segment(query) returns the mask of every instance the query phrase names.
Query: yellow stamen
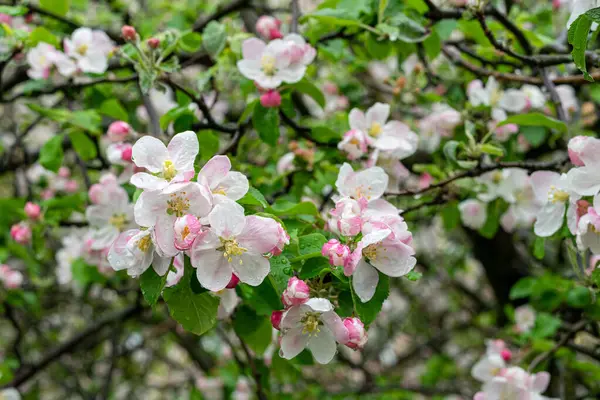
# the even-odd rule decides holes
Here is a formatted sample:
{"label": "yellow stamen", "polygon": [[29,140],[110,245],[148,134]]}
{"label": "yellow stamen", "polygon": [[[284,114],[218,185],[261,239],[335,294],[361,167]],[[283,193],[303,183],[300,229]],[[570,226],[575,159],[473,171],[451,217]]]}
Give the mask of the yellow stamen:
{"label": "yellow stamen", "polygon": [[186,192],[181,192],[181,194],[175,193],[170,195],[170,200],[167,201],[167,211],[166,209],[168,215],[174,215],[178,217],[185,215],[190,206],[190,202],[186,195]]}
{"label": "yellow stamen", "polygon": [[375,245],[376,244],[371,244],[362,250],[363,255],[370,260],[376,260],[377,256],[377,249]]}
{"label": "yellow stamen", "polygon": [[261,59],[261,67],[263,72],[268,76],[272,76],[275,74],[276,70],[276,60],[274,56],[270,55],[263,55]]}
{"label": "yellow stamen", "polygon": [[226,195],[226,192],[224,188],[218,187],[216,189],[212,190],[212,193],[215,194]]}
{"label": "yellow stamen", "polygon": [[495,171],[492,176],[492,179],[493,183],[497,184],[501,182],[503,179],[503,177],[502,172],[498,171]]}
{"label": "yellow stamen", "polygon": [[[248,250],[245,248],[241,247],[235,239],[228,239],[220,238],[222,246],[216,249],[219,251],[223,251],[223,255],[227,260],[228,262],[232,262],[234,256],[240,256]],[[243,262],[240,258],[239,262],[240,266]]]}
{"label": "yellow stamen", "polygon": [[302,332],[303,334],[314,335],[320,332],[319,325],[322,325],[320,318],[320,313],[313,313],[309,312],[303,317],[301,321],[304,325]]}
{"label": "yellow stamen", "polygon": [[172,179],[177,175],[177,171],[174,166],[173,162],[169,160],[163,162],[163,176],[165,179],[170,181]]}
{"label": "yellow stamen", "polygon": [[109,219],[109,223],[115,227],[120,230],[122,230],[125,225],[126,225],[127,221],[125,214],[115,214]]}
{"label": "yellow stamen", "polygon": [[382,130],[382,125],[377,122],[373,122],[369,130],[369,135],[375,137],[379,136],[381,134]]}
{"label": "yellow stamen", "polygon": [[566,202],[569,198],[569,194],[566,192],[557,188],[556,186],[552,185],[551,184],[548,194],[548,198],[549,202],[553,203],[562,202],[562,203]]}
{"label": "yellow stamen", "polygon": [[151,240],[150,235],[146,235],[138,241],[137,245],[138,249],[142,251],[143,252],[147,252],[149,249],[151,244]]}
{"label": "yellow stamen", "polygon": [[86,56],[84,55],[86,54],[88,49],[88,45],[84,44],[83,44],[79,46],[76,51],[82,56]]}

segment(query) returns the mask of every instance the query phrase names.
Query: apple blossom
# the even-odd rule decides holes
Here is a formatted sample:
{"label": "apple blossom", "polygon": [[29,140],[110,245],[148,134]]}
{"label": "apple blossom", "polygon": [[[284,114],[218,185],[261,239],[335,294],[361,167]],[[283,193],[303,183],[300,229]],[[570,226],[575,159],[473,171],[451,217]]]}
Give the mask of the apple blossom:
{"label": "apple blossom", "polygon": [[277,330],[281,330],[280,329],[281,322],[284,314],[284,311],[277,310],[272,312],[271,317],[270,316],[272,326]]}
{"label": "apple blossom", "polygon": [[277,244],[273,248],[270,252],[272,255],[276,256],[281,254],[285,246],[289,244],[290,242],[290,237],[281,224],[277,222],[278,228],[278,235],[279,235]]}
{"label": "apple blossom", "polygon": [[255,28],[258,33],[266,40],[280,39],[284,36],[280,33],[281,21],[278,19],[270,16],[264,15],[259,17],[256,23]]}
{"label": "apple blossom", "polygon": [[108,66],[108,56],[112,48],[113,44],[104,31],[91,29],[86,27],[81,27],[74,31],[70,39],[65,39],[64,44],[65,54],[74,59],[77,65],[78,69],[85,73],[95,73],[100,74],[105,72]]}
{"label": "apple blossom", "polygon": [[281,356],[286,359],[291,359],[298,355],[304,348],[308,348],[317,362],[324,364],[329,363],[333,358],[336,352],[336,342],[343,344],[348,342],[348,331],[341,319],[335,312],[333,306],[329,300],[321,298],[312,298],[305,303],[291,307],[284,315],[281,321],[280,327],[282,335],[281,344]]}
{"label": "apple blossom", "polygon": [[306,65],[300,64],[304,58],[296,49],[300,47],[293,42],[293,47],[289,45],[286,39],[277,39],[273,40],[267,44],[258,38],[251,38],[245,40],[242,44],[242,53],[243,59],[237,62],[237,66],[241,74],[247,78],[256,81],[263,89],[275,89],[283,83],[294,83],[301,80],[306,70]]}
{"label": "apple blossom", "polygon": [[148,230],[130,229],[120,234],[111,246],[107,256],[108,261],[110,265],[115,271],[126,270],[128,275],[133,277],[137,277],[144,273],[151,265],[158,275],[163,276],[168,270],[172,257],[162,257],[157,253],[157,249],[155,243],[155,234],[153,230]]}
{"label": "apple blossom", "polygon": [[487,208],[485,204],[478,200],[473,199],[469,199],[461,202],[458,206],[463,224],[468,227],[475,230],[481,229],[484,225],[487,219]]}
{"label": "apple blossom", "polygon": [[225,289],[221,290],[217,292],[217,295],[220,299],[219,307],[217,311],[217,318],[221,320],[229,318],[229,317],[240,302],[240,299],[237,295],[235,289]]}
{"label": "apple blossom", "polygon": [[[583,249],[588,248],[595,254],[600,254],[600,216],[598,212],[600,209],[600,194],[595,194],[593,201],[593,206],[585,207],[585,211],[580,214],[582,214],[578,221],[577,232],[578,239]],[[578,203],[578,215],[581,208]]]}
{"label": "apple blossom", "polygon": [[536,315],[535,310],[531,306],[527,305],[523,305],[515,309],[515,322],[517,331],[521,333],[526,333],[530,331],[534,327],[535,323]]}
{"label": "apple blossom", "polygon": [[486,352],[473,366],[471,370],[471,375],[477,380],[484,383],[489,381],[500,374],[507,366],[507,361],[503,354],[507,350],[505,341],[497,339],[499,340],[490,340],[486,341]]}
{"label": "apple blossom", "polygon": [[237,171],[231,171],[231,162],[227,156],[218,155],[211,158],[203,167],[199,172],[197,179],[199,183],[207,185],[215,197],[215,201],[222,197],[225,197],[230,200],[236,201],[242,198],[247,192],[249,188],[248,180],[245,175]]}
{"label": "apple blossom", "polygon": [[197,269],[197,278],[201,285],[210,290],[217,291],[226,287],[230,280],[232,273],[236,274],[241,282],[254,286],[259,285],[269,273],[270,267],[269,261],[262,255],[274,248],[278,242],[279,235],[277,223],[272,219],[256,216],[244,216],[243,211],[229,202],[216,204],[208,217],[210,228],[196,239],[190,251],[192,266]]}
{"label": "apple blossom", "polygon": [[600,140],[593,138],[575,137],[569,141],[569,156],[574,159],[574,165],[581,165],[580,167],[571,169],[567,174],[571,189],[578,194],[584,196],[592,196],[600,191],[600,180],[597,173],[600,162]]}
{"label": "apple blossom", "polygon": [[275,90],[268,90],[260,96],[260,102],[263,107],[268,108],[276,108],[280,106],[281,104],[281,96],[279,92]]}
{"label": "apple blossom", "polygon": [[171,182],[185,182],[191,180],[194,175],[194,162],[199,150],[197,134],[189,130],[175,135],[167,147],[157,138],[150,136],[141,137],[132,147],[132,159],[136,166],[146,168],[150,173],[138,172],[132,176],[131,183],[138,188],[152,191],[165,189]]}
{"label": "apple blossom", "polygon": [[568,116],[575,112],[579,110],[579,102],[575,90],[572,86],[566,85],[556,85],[556,91],[559,97],[564,113]]}
{"label": "apple blossom", "polygon": [[356,129],[352,129],[344,134],[342,141],[338,143],[338,149],[339,149],[347,153],[349,160],[354,160],[359,158],[366,154],[368,150],[368,146],[372,143],[372,139],[365,132]]}
{"label": "apple blossom", "polygon": [[128,228],[133,219],[133,207],[129,201],[129,197],[126,191],[118,185],[111,189],[111,195],[110,200],[103,203],[90,205],[86,210],[86,217],[92,229],[90,232],[92,240],[91,249],[96,250],[100,250],[109,247],[117,237],[119,233]]}
{"label": "apple blossom", "polygon": [[547,388],[550,380],[550,376],[546,371],[531,375],[519,367],[513,366],[505,369],[492,379],[485,382],[481,392],[477,392],[473,400],[515,399],[526,399],[545,400],[550,398],[541,395]]}
{"label": "apple blossom", "polygon": [[16,289],[22,286],[23,281],[23,277],[22,273],[18,271],[13,269],[7,265],[2,264],[4,265],[0,265],[0,280],[6,289]]}
{"label": "apple blossom", "polygon": [[344,266],[351,252],[350,248],[346,245],[341,243],[335,239],[331,239],[323,245],[322,250],[322,256],[328,257],[330,265],[335,266]]}
{"label": "apple blossom", "polygon": [[115,121],[110,124],[107,131],[107,136],[110,141],[118,143],[118,142],[122,142],[128,138],[128,137],[133,131],[130,125],[123,121]]}
{"label": "apple blossom", "polygon": [[131,164],[132,160],[132,145],[129,143],[114,143],[109,145],[106,151],[108,160],[111,164],[118,165],[127,165]]}
{"label": "apple blossom", "polygon": [[432,107],[431,113],[427,116],[419,121],[419,132],[420,146],[429,152],[435,151],[439,145],[441,137],[449,137],[453,135],[454,130],[461,122],[462,118],[459,112],[445,104],[435,103]]}
{"label": "apple blossom", "polygon": [[18,243],[24,245],[31,243],[32,233],[31,229],[28,224],[24,222],[20,222],[20,223],[12,225],[10,230],[10,234],[13,240]]}
{"label": "apple blossom", "polygon": [[202,233],[202,226],[199,220],[193,215],[188,214],[177,218],[174,223],[174,245],[177,250],[189,250],[197,236]]}
{"label": "apple blossom", "polygon": [[345,318],[343,322],[348,332],[348,341],[344,344],[349,347],[353,349],[361,349],[365,346],[368,339],[366,331],[362,322],[359,318],[354,317],[352,318]]}
{"label": "apple blossom", "polygon": [[65,285],[71,282],[72,278],[72,265],[74,261],[83,256],[84,239],[85,233],[80,230],[73,230],[68,234],[61,238],[61,248],[57,252],[55,257],[58,265],[56,271],[57,280],[60,285]]}
{"label": "apple blossom", "polygon": [[178,253],[173,259],[173,266],[175,270],[174,272],[171,268],[168,272],[166,281],[165,286],[170,287],[174,286],[179,283],[184,274],[184,253]]}
{"label": "apple blossom", "polygon": [[124,25],[121,29],[121,34],[123,38],[127,41],[133,41],[137,38],[137,33],[134,27],[128,25]]}
{"label": "apple blossom", "polygon": [[37,204],[31,202],[27,202],[24,207],[24,211],[28,218],[35,220],[39,219],[41,215],[41,207]]}
{"label": "apple blossom", "polygon": [[50,75],[51,69],[54,66],[55,54],[58,50],[53,46],[44,42],[40,42],[27,53],[27,60],[30,68],[27,72],[28,76],[33,79],[48,79]]}
{"label": "apple blossom", "polygon": [[571,174],[574,168],[568,175],[549,171],[536,171],[531,176],[532,187],[537,200],[542,207],[537,214],[534,229],[535,234],[542,237],[547,237],[553,235],[563,224],[564,217],[566,209],[567,224],[571,232],[575,234],[577,218],[576,213],[577,208],[576,203],[580,196],[574,190],[574,186],[575,179]]}
{"label": "apple blossom", "polygon": [[368,200],[375,200],[382,196],[386,189],[389,178],[382,168],[378,167],[372,167],[355,173],[352,168],[348,163],[344,163],[340,169],[335,185],[342,196],[346,196],[358,200],[362,197]]}
{"label": "apple blossom", "polygon": [[282,295],[282,302],[286,308],[299,305],[307,302],[310,296],[310,290],[308,286],[304,281],[299,279],[296,277],[291,277],[288,281],[287,287],[284,291]]}

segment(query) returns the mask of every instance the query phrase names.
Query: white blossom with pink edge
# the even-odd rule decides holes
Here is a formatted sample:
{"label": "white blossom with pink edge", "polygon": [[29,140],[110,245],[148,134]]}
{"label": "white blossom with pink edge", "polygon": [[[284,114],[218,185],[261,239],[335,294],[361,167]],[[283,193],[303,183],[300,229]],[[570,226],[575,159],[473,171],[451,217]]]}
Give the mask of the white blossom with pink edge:
{"label": "white blossom with pink edge", "polygon": [[500,339],[494,340],[486,340],[486,352],[473,366],[471,370],[471,375],[477,380],[483,383],[487,382],[493,379],[497,376],[507,367],[508,363],[512,357],[512,354],[504,341]]}
{"label": "white blossom with pink edge", "polygon": [[281,39],[283,36],[280,31],[281,24],[280,20],[271,16],[265,15],[261,15],[258,19],[255,26],[256,31],[266,40]]}
{"label": "white blossom with pink edge", "polygon": [[192,266],[197,269],[197,278],[201,285],[212,291],[218,291],[226,287],[234,273],[239,277],[240,281],[253,286],[259,285],[269,273],[270,267],[269,260],[262,255],[274,249],[279,240],[278,224],[272,219],[256,216],[244,216],[243,211],[229,202],[224,202],[216,205],[208,217],[210,228],[196,239],[190,251]]}
{"label": "white blossom with pink edge", "polygon": [[13,269],[9,266],[4,264],[0,266],[0,280],[6,289],[15,289],[20,288],[24,280],[23,276],[21,272]]}
{"label": "white blossom with pink edge", "polygon": [[166,147],[158,138],[150,136],[144,136],[135,143],[132,149],[132,159],[137,167],[145,168],[151,173],[139,172],[131,176],[131,184],[141,189],[153,191],[165,189],[170,183],[190,181],[194,175],[194,162],[199,150],[199,145],[196,133],[191,131],[185,131],[174,136]]}
{"label": "white blossom with pink edge", "polygon": [[92,240],[91,247],[92,250],[100,250],[109,247],[116,239],[120,232],[130,228],[133,220],[133,206],[129,201],[129,197],[125,189],[117,185],[110,186],[111,195],[104,203],[90,205],[86,210],[86,216],[91,228],[90,232]]}
{"label": "white blossom with pink edge", "polygon": [[285,246],[289,244],[290,242],[290,237],[283,227],[279,222],[276,222],[278,226],[278,241],[274,248],[269,252],[273,255],[276,256],[281,254]]}
{"label": "white blossom with pink edge", "polygon": [[303,304],[291,307],[284,314],[280,325],[282,336],[280,354],[282,358],[291,359],[295,357],[304,349],[308,348],[317,362],[327,365],[333,358],[337,349],[336,342],[341,344],[348,343],[348,331],[340,317],[335,313],[334,308],[329,300],[321,298],[312,298]]}
{"label": "white blossom with pink edge", "polygon": [[338,149],[342,151],[346,152],[349,160],[354,160],[359,158],[368,153],[368,145],[372,144],[372,140],[365,132],[356,129],[352,129],[344,134],[342,141],[338,143]]}
{"label": "white blossom with pink edge", "polygon": [[247,177],[238,171],[231,171],[231,161],[227,156],[217,155],[210,159],[202,168],[199,172],[197,178],[198,182],[209,187],[214,197],[215,202],[219,202],[223,196],[233,201],[239,200],[247,193],[249,186]]}
{"label": "white blossom with pink edge", "polygon": [[575,165],[581,165],[577,168],[571,169],[567,174],[572,190],[582,196],[592,196],[600,191],[600,178],[598,175],[598,169],[600,166],[600,140],[593,138],[587,138],[579,136],[570,140],[568,145],[570,158],[573,160]]}
{"label": "white blossom with pink edge", "polygon": [[475,230],[481,229],[484,225],[486,221],[487,217],[487,205],[479,200],[473,199],[470,199],[460,202],[458,207],[460,212],[461,219],[463,224],[468,227]]}
{"label": "white blossom with pink edge", "polygon": [[437,103],[432,106],[431,113],[419,121],[419,146],[427,152],[434,152],[439,146],[442,137],[452,137],[455,128],[462,122],[461,114],[446,104]]}
{"label": "white blossom with pink edge", "polygon": [[247,78],[253,80],[261,87],[265,89],[275,89],[283,83],[295,83],[301,80],[306,70],[305,57],[307,61],[313,51],[304,51],[304,47],[289,38],[271,40],[268,44],[257,38],[251,38],[245,40],[242,44],[242,60],[237,61],[237,66],[241,74]]}
{"label": "white blossom with pink edge", "polygon": [[381,197],[387,188],[389,178],[382,168],[378,167],[372,167],[355,173],[353,169],[348,163],[344,163],[340,169],[335,185],[341,195],[358,200],[363,197],[369,201],[377,199]]}
{"label": "white blossom with pink edge", "polygon": [[288,281],[287,287],[282,294],[281,298],[282,302],[286,308],[299,305],[306,303],[309,299],[310,295],[310,290],[307,284],[302,280],[296,277],[291,277]]}
{"label": "white blossom with pink edge", "polygon": [[499,374],[489,381],[485,382],[481,392],[479,392],[474,396],[474,400],[518,399],[541,400],[551,400],[548,397],[541,395],[548,387],[550,380],[550,375],[546,372],[542,372],[535,374],[529,374],[521,368],[513,366],[502,370]]}
{"label": "white blossom with pink edge", "polygon": [[527,305],[523,305],[515,309],[515,327],[518,333],[526,333],[530,331],[535,326],[536,315],[535,311],[531,306]]}
{"label": "white blossom with pink edge", "polygon": [[348,341],[344,344],[349,347],[356,350],[361,349],[366,345],[368,338],[363,322],[357,317],[353,317],[351,318],[346,318],[342,321],[348,332]]}
{"label": "white blossom with pink edge", "polygon": [[153,230],[147,230],[131,229],[120,234],[111,246],[107,256],[108,262],[115,271],[126,270],[128,275],[132,277],[137,277],[144,273],[151,265],[158,275],[163,276],[168,270],[173,257],[161,257],[157,251]]}
{"label": "white blossom with pink edge", "polygon": [[595,254],[600,254],[600,194],[595,194],[593,201],[593,206],[587,208],[587,212],[580,217],[577,228],[577,240],[580,248],[584,250],[588,248]]}
{"label": "white blossom with pink edge", "polygon": [[114,44],[104,31],[91,29],[86,27],[82,27],[75,30],[70,38],[64,40],[64,46],[65,54],[75,60],[78,69],[85,73],[92,73],[101,74],[107,71],[108,65],[108,56],[113,48]]}
{"label": "white blossom with pink edge", "polygon": [[537,200],[542,207],[537,214],[534,226],[534,233],[539,236],[544,237],[549,237],[559,230],[563,224],[564,216],[566,210],[567,224],[571,232],[575,235],[576,231],[577,217],[576,213],[577,207],[577,201],[581,196],[573,190],[573,177],[566,174],[560,174],[550,171],[536,171],[531,176],[532,187]]}
{"label": "white blossom with pink edge", "polygon": [[128,165],[132,164],[132,154],[133,148],[130,143],[111,143],[107,148],[106,152],[108,161],[114,165],[128,166]]}

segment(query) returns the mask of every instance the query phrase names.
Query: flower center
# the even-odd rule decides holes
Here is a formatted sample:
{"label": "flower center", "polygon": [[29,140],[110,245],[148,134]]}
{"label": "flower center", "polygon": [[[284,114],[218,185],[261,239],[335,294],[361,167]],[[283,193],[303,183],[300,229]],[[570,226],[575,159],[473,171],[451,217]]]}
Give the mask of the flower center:
{"label": "flower center", "polygon": [[381,134],[382,130],[382,125],[377,122],[373,122],[369,130],[369,135],[375,137],[379,136]]}
{"label": "flower center", "polygon": [[502,172],[498,171],[495,171],[492,176],[492,182],[496,184],[500,183],[502,181],[503,177]]}
{"label": "flower center", "polygon": [[170,181],[172,179],[177,175],[177,171],[172,161],[168,160],[163,162],[163,176],[166,180]]}
{"label": "flower center", "polygon": [[167,202],[167,209],[166,211],[168,215],[174,215],[178,217],[185,215],[190,206],[190,201],[186,196],[186,192],[181,192],[180,194],[175,193],[170,195],[170,199]]}
{"label": "flower center", "polygon": [[[240,256],[248,250],[240,246],[235,239],[228,239],[220,238],[222,246],[216,250],[223,251],[223,255],[227,260],[228,262],[232,262],[232,256]],[[243,263],[241,259],[239,261],[240,265]]]}
{"label": "flower center", "polygon": [[85,53],[86,55],[88,49],[88,45],[84,44],[81,45],[76,49],[77,53],[81,55],[81,56],[85,56]]}
{"label": "flower center", "polygon": [[315,335],[320,332],[319,325],[322,325],[320,318],[320,313],[309,312],[302,318],[301,322],[303,323],[304,327],[302,331],[303,334],[307,334],[311,336]]}
{"label": "flower center", "polygon": [[185,226],[182,231],[182,239],[184,239],[184,241],[189,234],[190,234],[190,230],[188,226]]}
{"label": "flower center", "polygon": [[147,252],[149,250],[151,243],[150,235],[146,235],[138,241],[137,246],[139,250],[143,252]]}
{"label": "flower center", "polygon": [[376,244],[371,244],[362,250],[363,255],[370,260],[376,260],[377,256],[377,249],[375,245]]}
{"label": "flower center", "polygon": [[566,192],[557,188],[556,186],[552,185],[551,184],[548,194],[548,198],[549,202],[553,203],[562,202],[562,203],[566,202],[569,198],[569,194]]}
{"label": "flower center", "polygon": [[125,215],[126,214],[114,214],[111,218],[110,216],[109,222],[112,226],[116,227],[118,230],[122,230],[126,223],[127,223],[127,219]]}
{"label": "flower center", "polygon": [[352,138],[349,143],[356,146],[359,146],[360,144],[359,140],[356,138]]}
{"label": "flower center", "polygon": [[218,187],[213,190],[212,191],[213,194],[218,194],[226,196],[226,192],[224,188],[220,187]]}
{"label": "flower center", "polygon": [[272,76],[275,74],[276,70],[276,60],[274,56],[270,55],[263,55],[261,59],[261,67],[263,72],[268,76]]}

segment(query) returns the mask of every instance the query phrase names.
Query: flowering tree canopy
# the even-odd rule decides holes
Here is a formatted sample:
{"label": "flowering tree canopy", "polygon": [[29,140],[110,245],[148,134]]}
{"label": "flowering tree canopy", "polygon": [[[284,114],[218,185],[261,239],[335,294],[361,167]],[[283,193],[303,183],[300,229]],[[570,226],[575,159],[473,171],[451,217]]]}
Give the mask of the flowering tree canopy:
{"label": "flowering tree canopy", "polygon": [[160,1],[20,0],[0,3],[0,224],[0,386],[0,399],[70,398],[75,399],[173,398],[190,399],[368,398],[395,399],[596,399],[600,397],[600,148],[598,32],[600,1],[584,0],[278,0]]}

